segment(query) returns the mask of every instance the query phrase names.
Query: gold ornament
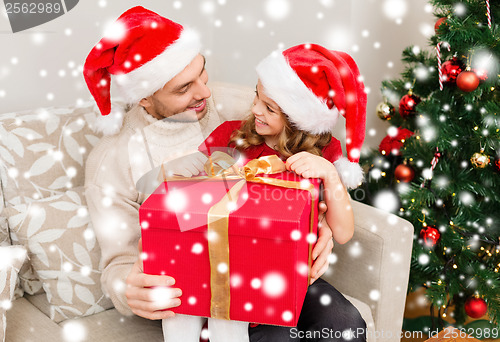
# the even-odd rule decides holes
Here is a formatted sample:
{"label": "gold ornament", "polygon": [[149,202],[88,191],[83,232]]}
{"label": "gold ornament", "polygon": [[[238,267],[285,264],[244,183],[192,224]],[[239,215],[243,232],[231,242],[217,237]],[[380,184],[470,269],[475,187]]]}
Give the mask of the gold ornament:
{"label": "gold ornament", "polygon": [[483,151],[475,153],[474,153],[470,160],[474,167],[479,168],[484,168],[490,163],[490,159],[488,155],[483,154]]}
{"label": "gold ornament", "polygon": [[377,105],[376,110],[377,115],[380,119],[385,120],[390,120],[392,117],[395,111],[394,107],[389,103],[387,102],[382,102]]}

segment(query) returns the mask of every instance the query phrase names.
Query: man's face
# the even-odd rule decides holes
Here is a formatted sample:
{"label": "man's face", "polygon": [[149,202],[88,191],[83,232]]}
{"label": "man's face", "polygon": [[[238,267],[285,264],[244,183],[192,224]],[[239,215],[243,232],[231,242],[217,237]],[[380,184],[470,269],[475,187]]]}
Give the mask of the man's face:
{"label": "man's face", "polygon": [[196,119],[200,120],[205,116],[208,110],[206,101],[211,95],[210,91],[206,85],[208,77],[205,67],[205,58],[201,55],[197,55],[187,67],[168,82],[167,82],[163,88],[157,91],[152,95],[141,100],[139,104],[143,106],[149,114],[158,119],[166,118],[178,114],[183,113],[187,114],[186,118]]}

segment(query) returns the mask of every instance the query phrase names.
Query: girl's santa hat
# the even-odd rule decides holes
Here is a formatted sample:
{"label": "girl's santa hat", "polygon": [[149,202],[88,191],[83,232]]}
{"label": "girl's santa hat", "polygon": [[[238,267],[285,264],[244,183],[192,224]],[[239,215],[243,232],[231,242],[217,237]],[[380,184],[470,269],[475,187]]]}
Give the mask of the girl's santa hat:
{"label": "girl's santa hat", "polygon": [[346,142],[347,158],[341,158],[334,163],[344,184],[352,189],[356,187],[363,181],[363,173],[359,163],[360,151],[365,135],[366,111],[367,97],[359,70],[355,62],[347,53],[329,50],[321,46],[313,44],[302,44],[283,51],[275,51],[259,63],[257,67],[257,73],[267,95],[274,100],[297,128],[315,134],[331,132],[335,125],[339,115],[344,115],[346,123]]}
{"label": "girl's santa hat", "polygon": [[143,98],[148,97],[161,88],[170,80],[184,69],[197,55],[201,48],[201,42],[197,33],[155,13],[140,6],[136,6],[124,12],[108,30],[105,35],[91,51],[86,60],[83,72],[87,85],[102,115],[106,117],[106,120],[98,120],[96,128],[106,134],[113,134],[118,132],[122,125],[123,113],[111,109],[110,90],[111,79],[119,94],[130,104],[136,104]]}

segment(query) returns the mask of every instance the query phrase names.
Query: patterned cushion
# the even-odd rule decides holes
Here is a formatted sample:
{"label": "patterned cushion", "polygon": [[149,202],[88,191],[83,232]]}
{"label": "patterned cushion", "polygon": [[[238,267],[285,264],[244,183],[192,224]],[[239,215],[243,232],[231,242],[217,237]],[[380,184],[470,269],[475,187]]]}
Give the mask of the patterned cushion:
{"label": "patterned cushion", "polygon": [[11,307],[17,280],[17,274],[26,257],[26,250],[20,246],[5,246],[0,248],[0,341],[4,342],[5,338],[6,322],[5,311]]}
{"label": "patterned cushion", "polygon": [[[77,107],[48,108],[16,113],[0,114],[0,193],[5,201],[0,201],[0,212],[5,207],[20,205],[30,201],[63,193],[70,188],[84,185],[84,170],[86,157],[99,138],[91,128],[98,114],[97,108],[93,102],[89,102]],[[30,294],[41,293],[42,285],[33,272],[30,264],[27,260],[19,272],[20,283],[23,290]],[[11,243],[7,225],[4,217],[0,217],[0,245],[7,245]],[[121,102],[114,106],[124,106]],[[12,241],[14,245],[19,241]]]}
{"label": "patterned cushion", "polygon": [[7,206],[19,204],[29,199],[38,199],[54,195],[65,191],[70,188],[84,185],[84,163],[89,152],[99,139],[92,131],[91,127],[97,115],[92,102],[80,107],[49,108],[19,113],[9,113],[0,115],[0,158],[3,162],[0,172],[3,193]]}
{"label": "patterned cushion", "polygon": [[4,211],[8,219],[11,232],[12,240],[24,245],[27,249],[31,264],[36,274],[42,282],[48,301],[51,305],[50,315],[53,320],[57,322],[70,318],[90,315],[112,307],[111,301],[102,292],[100,282],[101,273],[99,269],[100,251],[93,230],[86,205],[83,187],[79,187],[61,194],[9,207]]}

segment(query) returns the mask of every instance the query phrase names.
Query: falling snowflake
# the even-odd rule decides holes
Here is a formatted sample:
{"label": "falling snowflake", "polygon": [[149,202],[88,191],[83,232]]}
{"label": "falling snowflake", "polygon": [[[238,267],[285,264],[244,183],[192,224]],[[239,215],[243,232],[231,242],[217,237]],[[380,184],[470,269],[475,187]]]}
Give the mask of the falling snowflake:
{"label": "falling snowflake", "polygon": [[374,205],[375,207],[389,212],[393,212],[397,210],[399,207],[399,198],[396,194],[389,190],[385,190],[377,193],[374,198]]}
{"label": "falling snowflake", "polygon": [[322,305],[327,306],[331,303],[331,296],[327,294],[323,294],[320,298],[320,302]]}
{"label": "falling snowflake", "polygon": [[255,278],[251,280],[251,287],[255,289],[259,289],[262,285],[262,283],[260,279],[259,278]]}
{"label": "falling snowflake", "polygon": [[62,330],[64,341],[69,342],[78,342],[86,340],[87,336],[87,330],[85,326],[81,323],[77,321],[67,321],[69,322],[65,323]]}
{"label": "falling snowflake", "polygon": [[263,281],[263,292],[268,296],[273,298],[282,296],[286,290],[287,286],[286,278],[278,272],[272,272],[264,276]]}
{"label": "falling snowflake", "polygon": [[383,6],[383,11],[386,16],[390,19],[401,20],[405,15],[407,11],[407,4],[405,0],[385,0]]}
{"label": "falling snowflake", "polygon": [[290,11],[290,4],[288,0],[267,0],[265,6],[265,11],[268,16],[272,19],[277,20],[281,20],[287,17]]}
{"label": "falling snowflake", "polygon": [[203,251],[203,245],[200,243],[196,243],[192,245],[191,253],[196,254],[201,254]]}
{"label": "falling snowflake", "polygon": [[293,318],[293,313],[290,311],[284,311],[282,315],[282,317],[283,321],[288,322],[292,320]]}

